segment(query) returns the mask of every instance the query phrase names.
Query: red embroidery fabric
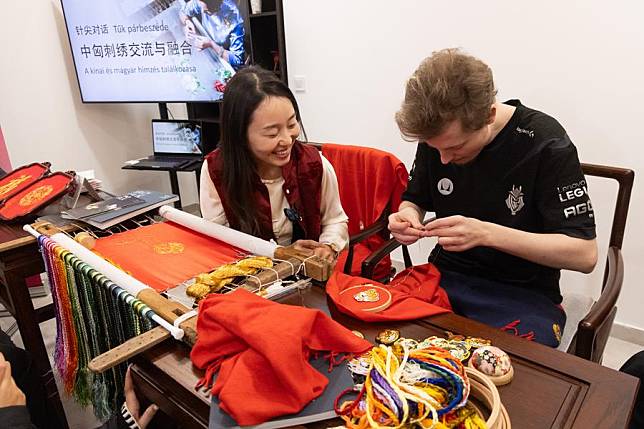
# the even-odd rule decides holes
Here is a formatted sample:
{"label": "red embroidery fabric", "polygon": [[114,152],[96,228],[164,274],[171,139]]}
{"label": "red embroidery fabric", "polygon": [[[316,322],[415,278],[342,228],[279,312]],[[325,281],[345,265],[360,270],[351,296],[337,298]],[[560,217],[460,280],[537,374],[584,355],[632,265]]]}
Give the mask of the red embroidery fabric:
{"label": "red embroidery fabric", "polygon": [[201,273],[210,271],[221,265],[240,259],[241,251],[234,247],[171,222],[163,222],[97,239],[94,251],[137,279],[158,291],[165,291]]}

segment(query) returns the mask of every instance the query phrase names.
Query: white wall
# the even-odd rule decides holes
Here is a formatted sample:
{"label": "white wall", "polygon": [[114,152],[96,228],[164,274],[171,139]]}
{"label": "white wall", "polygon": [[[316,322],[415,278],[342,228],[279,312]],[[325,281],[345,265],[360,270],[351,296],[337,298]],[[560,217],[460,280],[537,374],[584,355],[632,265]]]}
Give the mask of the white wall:
{"label": "white wall", "polygon": [[[582,161],[633,168],[637,172],[644,172],[644,130],[642,126],[644,89],[642,81],[644,61],[644,28],[641,23],[644,4],[634,1],[605,2],[596,0],[562,2],[551,0],[534,3],[510,1],[468,2],[354,0],[284,0],[288,68],[292,88],[295,75],[305,77],[307,92],[297,93],[309,139],[372,146],[393,152],[411,168],[415,146],[402,140],[392,117],[402,101],[405,81],[422,59],[438,49],[459,46],[488,63],[493,69],[500,99],[520,98],[525,105],[550,113],[562,123],[576,144]],[[644,207],[637,177],[632,200],[624,248],[626,275],[617,318],[619,322],[644,328],[644,289],[640,288],[640,279],[644,277],[644,244],[636,238],[643,236],[642,218]],[[612,213],[614,187],[591,181],[590,190],[597,213],[602,256],[604,260],[610,220],[605,213]],[[599,291],[602,265],[590,276],[564,272],[564,282],[574,289]],[[424,261],[433,244],[428,242],[414,248],[415,261]]]}
{"label": "white wall", "polygon": [[[404,81],[422,59],[436,49],[458,45],[489,63],[495,72],[500,99],[517,98],[560,119],[576,143],[583,161],[630,167],[641,173],[644,163],[642,115],[644,29],[641,24],[644,5],[635,1],[601,2],[597,0],[558,2],[551,0],[534,3],[509,1],[469,2],[354,0],[284,0],[289,76],[305,75],[307,91],[298,95],[310,140],[343,142],[378,147],[395,153],[410,167],[415,147],[401,140],[392,118],[403,96]],[[0,39],[2,43],[0,91],[0,121],[14,167],[32,161],[50,160],[56,170],[93,168],[109,189],[119,193],[139,187],[169,191],[169,181],[165,173],[124,171],[119,168],[125,160],[150,154],[149,119],[158,116],[155,105],[85,105],[81,103],[58,0],[0,1]],[[643,199],[636,180],[625,243],[626,277],[617,320],[644,329],[644,313],[639,310],[644,296],[639,287],[639,279],[644,277],[644,245],[636,237],[642,236]],[[605,248],[607,229],[602,214],[611,209],[611,188],[591,183],[591,191],[600,222],[601,249]],[[183,202],[196,202],[196,188],[193,175],[185,174],[180,177]],[[568,275],[576,288],[598,288],[599,274],[592,276]],[[433,245],[425,242],[415,253],[420,262]],[[171,106],[175,116],[185,117],[183,106]]]}

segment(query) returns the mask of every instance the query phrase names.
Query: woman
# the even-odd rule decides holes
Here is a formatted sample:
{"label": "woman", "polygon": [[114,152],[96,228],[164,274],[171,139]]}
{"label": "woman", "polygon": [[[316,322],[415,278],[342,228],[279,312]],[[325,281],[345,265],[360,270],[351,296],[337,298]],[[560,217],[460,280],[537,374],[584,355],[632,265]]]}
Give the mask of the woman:
{"label": "woman", "polygon": [[331,261],[348,243],[347,217],[340,203],[336,176],[332,166],[314,147],[303,144],[297,140],[301,130],[300,115],[296,100],[289,88],[272,73],[257,66],[240,70],[227,85],[222,107],[222,128],[219,148],[208,155],[202,167],[200,201],[202,215],[206,219],[267,240],[274,239],[280,246],[294,243],[297,250],[310,252]]}

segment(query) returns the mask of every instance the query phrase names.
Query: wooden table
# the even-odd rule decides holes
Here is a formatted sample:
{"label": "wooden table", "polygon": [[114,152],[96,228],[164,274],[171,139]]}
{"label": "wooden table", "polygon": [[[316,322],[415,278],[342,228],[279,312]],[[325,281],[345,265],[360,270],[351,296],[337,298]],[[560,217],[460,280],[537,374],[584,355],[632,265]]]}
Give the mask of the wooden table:
{"label": "wooden table", "polygon": [[45,269],[35,238],[22,230],[22,224],[11,225],[7,224],[0,224],[0,301],[15,318],[26,350],[32,355],[34,364],[46,392],[51,419],[49,427],[67,429],[68,426],[45,345],[40,331],[39,324],[55,317],[53,304],[48,304],[35,310],[25,282],[25,278],[42,273]]}
{"label": "wooden table", "polygon": [[[509,413],[513,427],[521,429],[568,428],[626,428],[629,421],[639,382],[636,378],[559,351],[519,338],[454,314],[446,314],[411,322],[367,324],[339,313],[320,288],[314,287],[301,293],[285,298],[284,303],[322,309],[346,327],[359,330],[372,341],[377,333],[384,328],[398,328],[404,337],[422,339],[432,335],[443,335],[446,330],[456,333],[487,338],[510,354],[516,375],[511,383],[499,388],[501,398]],[[189,358],[189,349],[182,343],[167,341],[138,357],[132,371],[139,394],[154,402],[167,414],[173,417],[180,428],[208,428],[210,400],[204,392],[195,391],[194,386],[203,373],[193,367]]]}

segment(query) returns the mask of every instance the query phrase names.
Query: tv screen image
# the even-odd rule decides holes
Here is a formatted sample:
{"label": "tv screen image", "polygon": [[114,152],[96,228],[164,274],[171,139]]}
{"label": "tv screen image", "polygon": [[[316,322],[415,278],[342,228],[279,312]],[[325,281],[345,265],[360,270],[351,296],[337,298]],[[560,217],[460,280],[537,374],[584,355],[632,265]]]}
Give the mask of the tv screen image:
{"label": "tv screen image", "polygon": [[221,100],[226,84],[238,69],[247,63],[249,55],[247,45],[248,8],[246,0],[61,0],[69,39],[83,102],[205,102]]}

